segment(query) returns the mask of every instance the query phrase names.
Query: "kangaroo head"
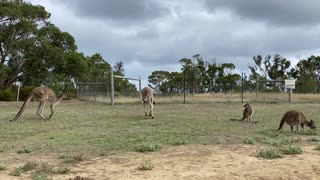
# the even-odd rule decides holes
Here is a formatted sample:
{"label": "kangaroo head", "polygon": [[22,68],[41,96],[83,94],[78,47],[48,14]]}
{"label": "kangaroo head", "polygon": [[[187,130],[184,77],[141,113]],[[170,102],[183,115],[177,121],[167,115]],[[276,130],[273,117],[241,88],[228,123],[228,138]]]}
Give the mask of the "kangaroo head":
{"label": "kangaroo head", "polygon": [[307,126],[314,130],[316,130],[316,126],[313,120],[311,119],[309,123],[308,122]]}
{"label": "kangaroo head", "polygon": [[247,102],[243,107],[245,107],[246,108],[250,106]]}

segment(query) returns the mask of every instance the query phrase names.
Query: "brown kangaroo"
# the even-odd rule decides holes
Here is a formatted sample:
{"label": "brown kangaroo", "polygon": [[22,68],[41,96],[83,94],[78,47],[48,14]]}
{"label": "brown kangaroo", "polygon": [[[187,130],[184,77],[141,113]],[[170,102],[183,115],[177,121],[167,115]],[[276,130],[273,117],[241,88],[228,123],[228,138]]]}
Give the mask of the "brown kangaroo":
{"label": "brown kangaroo", "polygon": [[[66,95],[64,93],[58,96],[56,96],[54,92],[51,88],[43,86],[41,86],[32,90],[30,94],[27,97],[20,110],[17,114],[13,120],[9,120],[11,121],[15,121],[19,118],[26,108],[31,100],[35,98],[39,98],[40,99],[40,103],[36,113],[38,115],[43,119],[46,120],[48,120],[53,116],[54,112],[55,106],[59,104]],[[51,114],[47,119],[44,115],[43,117],[43,112],[46,102],[47,100],[50,104]]]}
{"label": "brown kangaroo", "polygon": [[314,130],[316,130],[316,126],[313,120],[307,121],[303,113],[299,111],[295,110],[289,110],[291,111],[287,111],[282,118],[278,129],[276,130],[278,131],[282,129],[284,124],[285,123],[286,123],[291,126],[291,132],[293,132],[293,126],[296,126],[296,133],[298,133],[299,129],[299,124],[304,130],[304,125],[305,125]]}
{"label": "brown kangaroo", "polygon": [[[141,90],[141,95],[144,106],[145,116],[147,117],[148,115],[152,117],[152,119],[154,118],[153,113],[153,105],[156,105],[155,100],[154,102],[153,92],[151,88],[150,87],[146,87]],[[147,109],[146,104],[148,104],[150,108],[149,114],[147,113]]]}
{"label": "brown kangaroo", "polygon": [[[240,119],[229,119],[232,121],[241,121],[246,120],[247,122],[251,122],[251,119],[254,113],[254,108],[249,105],[249,103],[247,103],[242,107],[246,108],[243,110],[243,117]],[[259,121],[254,121],[255,123]]]}

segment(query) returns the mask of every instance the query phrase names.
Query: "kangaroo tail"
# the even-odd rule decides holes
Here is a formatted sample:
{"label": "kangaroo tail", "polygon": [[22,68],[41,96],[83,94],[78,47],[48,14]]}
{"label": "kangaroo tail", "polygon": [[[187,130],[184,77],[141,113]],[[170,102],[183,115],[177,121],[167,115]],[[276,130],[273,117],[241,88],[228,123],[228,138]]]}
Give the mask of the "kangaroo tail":
{"label": "kangaroo tail", "polygon": [[18,120],[18,119],[24,111],[24,110],[31,100],[33,97],[31,92],[27,97],[27,98],[23,104],[19,111],[13,120],[10,121],[14,121]]}
{"label": "kangaroo tail", "polygon": [[281,120],[279,127],[277,130],[278,131],[282,129],[285,122],[285,120],[284,116]]}
{"label": "kangaroo tail", "polygon": [[156,102],[154,101],[153,100],[153,104],[156,105]]}
{"label": "kangaroo tail", "polygon": [[242,121],[242,119],[230,119],[230,121]]}

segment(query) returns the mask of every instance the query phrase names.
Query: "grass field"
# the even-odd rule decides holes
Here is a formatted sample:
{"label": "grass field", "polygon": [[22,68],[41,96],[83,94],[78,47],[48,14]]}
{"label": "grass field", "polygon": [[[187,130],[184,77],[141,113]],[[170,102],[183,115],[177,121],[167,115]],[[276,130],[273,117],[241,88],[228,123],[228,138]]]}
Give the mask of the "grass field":
{"label": "grass field", "polygon": [[[292,109],[296,109],[304,112],[307,118],[315,120],[316,124],[320,124],[320,115],[318,112],[320,104],[310,103],[251,103],[255,109],[254,120],[259,121],[258,124],[229,121],[230,118],[241,118],[243,108],[241,103],[192,103],[186,104],[162,103],[160,99],[155,107],[155,119],[144,119],[143,105],[134,103],[117,105],[113,107],[105,104],[96,104],[78,101],[64,101],[56,109],[56,113],[50,121],[42,121],[35,113],[37,102],[33,102],[17,122],[9,122],[15,115],[18,109],[15,107],[15,103],[1,103],[0,114],[0,152],[18,151],[20,149],[26,147],[32,149],[32,152],[57,153],[69,153],[73,152],[86,153],[102,153],[114,151],[131,151],[136,149],[140,144],[151,144],[158,145],[162,147],[183,144],[205,144],[228,143],[241,143],[249,137],[258,139],[264,137],[291,137],[290,128],[286,125],[280,133],[274,131],[278,126],[281,118],[285,111]],[[311,133],[316,138],[318,135]],[[48,107],[46,113],[49,113]]]}
{"label": "grass field", "polygon": [[[11,122],[18,110],[14,102],[0,102],[0,177],[5,179],[17,175],[25,178],[46,179],[48,173],[58,179],[70,179],[77,172],[87,172],[86,176],[93,177],[98,174],[97,179],[106,177],[104,168],[117,167],[109,172],[112,179],[122,179],[127,176],[131,177],[139,171],[150,171],[154,173],[145,173],[145,178],[155,177],[172,179],[176,172],[168,173],[168,169],[158,167],[173,166],[162,160],[164,155],[155,154],[153,158],[136,154],[132,156],[129,152],[145,152],[162,150],[165,155],[173,158],[172,162],[186,161],[184,170],[178,172],[189,172],[189,164],[194,162],[195,167],[194,178],[205,177],[212,172],[211,168],[217,165],[218,160],[223,167],[226,159],[233,158],[232,162],[251,165],[245,158],[250,158],[249,154],[257,149],[254,156],[267,159],[282,158],[289,155],[303,154],[306,146],[308,151],[304,158],[310,159],[307,163],[313,162],[314,153],[318,153],[320,137],[318,131],[312,131],[307,128],[298,134],[292,134],[288,125],[284,126],[283,130],[276,132],[282,115],[288,110],[296,109],[302,111],[308,119],[312,118],[319,127],[320,121],[320,116],[318,112],[320,104],[314,102],[304,103],[296,102],[292,103],[282,102],[252,102],[251,105],[255,108],[254,121],[260,121],[256,123],[250,123],[228,120],[242,118],[243,105],[239,102],[217,102],[207,97],[204,102],[193,101],[183,104],[162,97],[157,99],[157,105],[155,106],[154,119],[144,117],[143,105],[137,101],[119,102],[114,106],[102,103],[96,103],[74,100],[66,100],[57,106],[55,114],[50,121],[43,121],[35,113],[38,103],[33,101],[17,122]],[[81,166],[67,165],[63,164],[91,159],[102,155],[110,159],[97,160],[84,171]],[[233,176],[249,178],[239,168],[226,170],[231,172],[221,177],[219,173],[212,177],[228,178]],[[203,172],[202,176],[196,175],[197,168],[203,168],[201,164],[206,157],[213,160],[205,162],[208,170]],[[261,177],[267,176],[270,172],[259,171],[260,164],[255,158],[252,163],[256,163],[256,170],[251,177],[256,177],[258,170]],[[48,168],[48,158],[57,160],[55,169]],[[46,157],[42,165],[29,159],[40,159],[36,157]],[[285,169],[293,159],[289,159],[282,163]],[[213,157],[210,151],[223,153]],[[123,174],[123,169],[131,167],[127,174]],[[194,152],[199,152],[196,163],[194,157]],[[124,157],[129,164],[120,164]],[[305,166],[300,172],[308,171],[309,167]],[[56,172],[70,174],[65,176],[56,174]],[[47,116],[50,112],[48,106],[45,112]],[[302,163],[299,158],[295,160],[298,164]],[[182,145],[182,149],[171,149]],[[182,164],[177,164],[175,168],[179,168]],[[312,177],[319,170],[314,170]],[[135,180],[143,177],[134,176]],[[31,175],[26,171],[34,171]],[[98,171],[99,163],[102,169]],[[275,165],[270,163],[270,169]],[[240,149],[233,149],[240,145]],[[184,154],[182,160],[180,154]],[[220,165],[216,171],[220,171]],[[237,174],[231,173],[236,170]],[[285,177],[291,178],[290,174]],[[224,156],[230,154],[229,158]],[[177,154],[175,157],[170,154]],[[21,166],[21,162],[26,164]],[[29,165],[33,165],[31,170]]]}

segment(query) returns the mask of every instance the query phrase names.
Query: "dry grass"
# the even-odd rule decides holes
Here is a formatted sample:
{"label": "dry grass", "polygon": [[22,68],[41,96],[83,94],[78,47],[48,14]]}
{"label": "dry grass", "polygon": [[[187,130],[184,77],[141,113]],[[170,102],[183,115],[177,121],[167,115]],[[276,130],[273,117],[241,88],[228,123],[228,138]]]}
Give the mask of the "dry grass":
{"label": "dry grass", "polygon": [[[197,94],[193,95],[189,94],[186,95],[186,103],[197,103],[212,102],[210,103],[219,102],[241,102],[242,98],[241,93],[226,93],[228,94],[222,93],[208,93],[204,94]],[[244,102],[259,102],[264,103],[262,102],[268,103],[266,102],[274,103],[287,102],[289,101],[289,97],[288,93],[259,93],[258,95],[255,93],[244,93],[243,97]],[[305,103],[320,102],[320,96],[316,94],[292,94],[291,101],[295,103]],[[184,103],[184,98],[183,94],[179,94],[181,95],[163,96],[155,95],[155,101],[158,103]],[[132,97],[116,96],[115,99],[115,104],[132,104],[141,103],[140,98],[138,97]],[[106,103],[110,103],[111,99],[110,96],[97,96],[96,98],[92,97],[87,97],[86,100],[100,102]]]}

